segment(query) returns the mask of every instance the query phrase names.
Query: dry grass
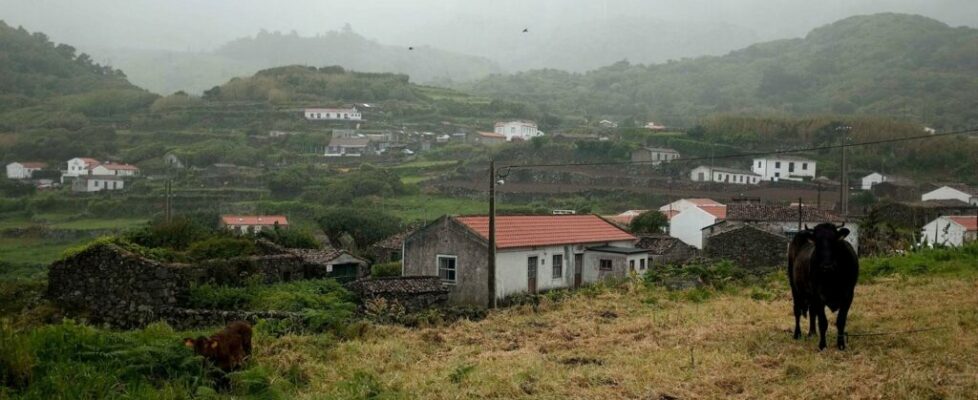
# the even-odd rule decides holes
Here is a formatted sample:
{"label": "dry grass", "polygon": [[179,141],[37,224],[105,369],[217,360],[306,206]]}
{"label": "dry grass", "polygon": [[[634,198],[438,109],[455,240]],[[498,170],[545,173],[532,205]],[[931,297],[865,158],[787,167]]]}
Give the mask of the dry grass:
{"label": "dry grass", "polygon": [[[858,288],[848,328],[852,334],[937,327],[941,329],[911,334],[851,337],[849,350],[817,352],[815,339],[791,340],[790,299],[784,286],[770,288],[777,295],[771,300],[752,300],[749,288],[721,293],[702,303],[668,300],[675,297],[661,290],[631,289],[607,290],[590,297],[582,293],[556,304],[543,304],[537,313],[529,308],[514,308],[495,313],[482,322],[461,322],[448,327],[425,329],[377,327],[362,339],[344,342],[328,350],[313,337],[284,338],[260,347],[259,362],[277,369],[300,363],[308,382],[297,395],[302,398],[413,398],[440,399],[473,398],[632,398],[636,399],[683,398],[978,398],[978,282],[973,278],[887,278]],[[835,343],[833,326],[829,342]]]}

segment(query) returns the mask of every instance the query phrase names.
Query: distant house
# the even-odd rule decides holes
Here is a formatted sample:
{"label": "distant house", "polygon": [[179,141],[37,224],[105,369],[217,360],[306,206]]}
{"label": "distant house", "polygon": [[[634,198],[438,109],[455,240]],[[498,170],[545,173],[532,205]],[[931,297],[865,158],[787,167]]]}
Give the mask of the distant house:
{"label": "distant house", "polygon": [[643,128],[648,129],[654,131],[664,131],[668,128],[666,126],[650,121]]}
{"label": "distant house", "polygon": [[616,215],[603,216],[605,219],[618,225],[627,228],[630,224],[632,220],[636,217],[650,210],[628,210]]}
{"label": "distant house", "polygon": [[325,157],[360,157],[369,151],[371,142],[369,138],[363,137],[353,137],[351,138],[332,138],[325,152]]}
{"label": "distant house", "polygon": [[107,176],[134,176],[138,174],[139,168],[130,164],[106,162],[98,165],[91,169],[90,175]]}
{"label": "distant house", "polygon": [[685,243],[698,249],[703,249],[701,229],[705,227],[709,226],[725,218],[727,206],[718,203],[712,204],[701,201],[706,199],[689,199],[694,201],[700,200],[700,204],[694,203],[690,206],[681,208],[677,213],[673,214],[669,220],[669,232],[670,236],[677,238]]}
{"label": "distant house", "polygon": [[978,233],[978,216],[972,215],[963,215],[959,216],[941,216],[925,225],[922,229],[920,243],[923,245],[935,246],[936,245],[957,247],[969,242],[975,241]]}
{"label": "distant house", "polygon": [[721,224],[725,229],[717,228],[705,238],[703,251],[704,255],[712,259],[720,259],[729,260],[744,268],[758,268],[783,266],[786,262],[786,251],[789,240],[788,236],[766,230],[751,224],[735,224],[725,225]]}
{"label": "distant house", "polygon": [[762,176],[756,173],[749,171],[731,168],[721,167],[700,166],[690,171],[690,180],[696,182],[712,182],[738,184],[757,184],[761,181]]}
{"label": "distant house", "polygon": [[762,180],[769,181],[789,180],[796,181],[800,181],[806,178],[814,179],[816,176],[816,162],[812,160],[799,157],[784,155],[777,155],[773,156],[753,159],[752,170],[756,174],[760,175]]}
{"label": "distant house", "polygon": [[618,127],[618,123],[608,120],[603,120],[599,121],[598,125],[603,128],[616,128]]}
{"label": "distant house", "polygon": [[31,179],[34,172],[47,168],[48,164],[41,162],[13,162],[6,165],[6,175],[8,179]]}
{"label": "distant house", "polygon": [[110,175],[103,176],[93,175],[84,175],[76,177],[72,183],[71,189],[75,192],[89,192],[110,191],[121,190],[125,188],[125,182],[122,177]]}
{"label": "distant house", "polygon": [[99,165],[101,163],[94,158],[75,157],[67,161],[67,170],[63,172],[62,177],[76,177],[90,174],[92,169]]}
{"label": "distant house", "polygon": [[[543,216],[501,216],[496,218],[496,273],[494,298],[500,299],[516,294],[537,292],[560,288],[570,288],[612,277],[625,277],[631,270],[641,274],[647,271],[647,250],[635,248],[636,237],[595,215],[547,215]],[[405,276],[438,276],[449,289],[449,302],[485,306],[489,297],[487,271],[488,243],[488,216],[445,216],[407,236],[403,243],[403,272]]]}
{"label": "distant house", "polygon": [[261,232],[262,230],[280,228],[287,228],[289,224],[286,216],[279,215],[221,215],[220,226],[233,232],[241,234],[256,234]]}
{"label": "distant house", "polygon": [[304,110],[304,115],[307,120],[349,120],[358,121],[362,120],[361,114],[356,107],[352,107],[348,108],[308,108]]}
{"label": "distant house", "polygon": [[958,200],[965,203],[973,205],[978,205],[978,190],[964,185],[945,185],[939,188],[923,194],[921,197],[921,201],[944,200]]}
{"label": "distant house", "polygon": [[302,132],[290,131],[274,130],[270,130],[268,134],[269,138],[279,138],[293,135],[297,135],[301,133]]}
{"label": "distant house", "polygon": [[511,141],[515,139],[522,140],[528,140],[535,137],[543,136],[543,132],[539,130],[536,123],[531,121],[514,120],[514,121],[499,122],[495,123],[494,132],[498,134],[505,135],[507,141]]}
{"label": "distant house", "polygon": [[644,147],[631,152],[631,161],[636,162],[648,162],[654,165],[658,165],[662,163],[672,161],[680,158],[680,154],[675,150],[667,148]]}
{"label": "distant house", "polygon": [[723,204],[708,198],[686,198],[677,200],[662,206],[658,210],[670,217],[691,207],[715,207],[724,206]]}
{"label": "distant house", "polygon": [[861,178],[861,190],[870,190],[875,185],[886,181],[887,177],[882,174],[877,172],[873,172]]}
{"label": "distant house", "polygon": [[505,143],[507,140],[506,136],[498,133],[490,132],[485,132],[479,131],[476,135],[473,142],[477,143],[491,146]]}

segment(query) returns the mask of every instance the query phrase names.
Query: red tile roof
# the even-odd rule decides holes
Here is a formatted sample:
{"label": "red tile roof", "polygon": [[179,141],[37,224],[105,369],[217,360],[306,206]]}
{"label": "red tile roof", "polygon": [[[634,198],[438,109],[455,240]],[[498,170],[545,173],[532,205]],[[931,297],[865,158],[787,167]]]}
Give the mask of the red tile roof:
{"label": "red tile roof", "polygon": [[949,219],[958,224],[965,227],[966,231],[978,231],[978,218],[975,216],[948,216]]}
{"label": "red tile roof", "polygon": [[494,138],[505,139],[506,137],[505,135],[496,133],[494,132],[489,132],[479,131],[477,135],[488,138]]}
{"label": "red tile roof", "polygon": [[31,169],[41,169],[45,168],[49,165],[48,164],[41,162],[22,162],[18,164],[21,164],[24,168]]}
{"label": "red tile roof", "polygon": [[720,206],[724,205],[720,203],[708,198],[693,198],[689,199],[684,199],[698,206]]}
{"label": "red tile roof", "polygon": [[[496,240],[498,249],[517,248],[556,245],[601,243],[606,242],[636,240],[637,238],[610,223],[595,215],[557,215],[555,216],[500,216],[496,218]],[[456,220],[474,231],[484,239],[488,239],[488,216],[467,216],[465,217],[455,217]]]}
{"label": "red tile roof", "polygon": [[718,206],[700,206],[699,208],[716,217],[719,219],[723,219],[726,218],[727,212],[727,206],[720,205]]}
{"label": "red tile roof", "polygon": [[118,163],[106,163],[101,165],[105,168],[111,170],[139,170],[136,166],[128,164]]}
{"label": "red tile roof", "polygon": [[224,215],[221,217],[223,223],[227,225],[273,225],[277,222],[281,226],[287,226],[288,222],[286,217],[281,215],[255,216],[231,215]]}
{"label": "red tile roof", "polygon": [[89,158],[82,157],[78,159],[82,160],[85,163],[88,168],[92,168],[101,164],[100,163],[97,159]]}

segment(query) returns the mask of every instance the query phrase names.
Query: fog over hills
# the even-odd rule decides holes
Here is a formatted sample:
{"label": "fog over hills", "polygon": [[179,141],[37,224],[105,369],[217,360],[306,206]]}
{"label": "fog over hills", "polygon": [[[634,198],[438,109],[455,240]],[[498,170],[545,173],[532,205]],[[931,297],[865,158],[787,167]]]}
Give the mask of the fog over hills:
{"label": "fog over hills", "polygon": [[553,0],[441,1],[437,0],[348,2],[312,0],[264,1],[254,0],[170,1],[134,0],[123,2],[110,0],[5,0],[0,3],[0,14],[8,24],[47,33],[53,41],[70,43],[99,62],[123,69],[134,83],[162,93],[183,89],[196,93],[225,81],[230,77],[251,74],[263,68],[299,63],[321,66],[339,64],[349,69],[406,73],[416,82],[439,82],[477,79],[493,72],[516,72],[545,67],[581,73],[625,59],[633,63],[658,63],[673,59],[723,54],[763,41],[800,37],[816,27],[854,15],[890,12],[917,14],[937,19],[952,26],[978,26],[978,2],[969,0],[831,0],[815,2],[800,0]]}

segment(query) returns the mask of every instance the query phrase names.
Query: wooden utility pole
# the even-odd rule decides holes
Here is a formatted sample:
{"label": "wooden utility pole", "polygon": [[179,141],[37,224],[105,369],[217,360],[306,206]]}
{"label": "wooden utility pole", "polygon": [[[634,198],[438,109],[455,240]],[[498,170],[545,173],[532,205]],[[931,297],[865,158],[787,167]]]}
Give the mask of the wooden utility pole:
{"label": "wooden utility pole", "polygon": [[840,202],[840,209],[843,215],[844,220],[848,220],[848,182],[847,159],[848,134],[852,127],[847,125],[845,126],[841,126],[837,129],[841,131],[842,135],[841,157]]}
{"label": "wooden utility pole", "polygon": [[496,255],[495,202],[496,172],[494,159],[490,159],[489,172],[489,199],[488,256],[487,274],[488,278],[488,308],[496,308],[496,287],[495,289]]}
{"label": "wooden utility pole", "polygon": [[798,202],[798,230],[799,232],[802,230],[803,218],[802,199],[803,198],[799,197]]}

